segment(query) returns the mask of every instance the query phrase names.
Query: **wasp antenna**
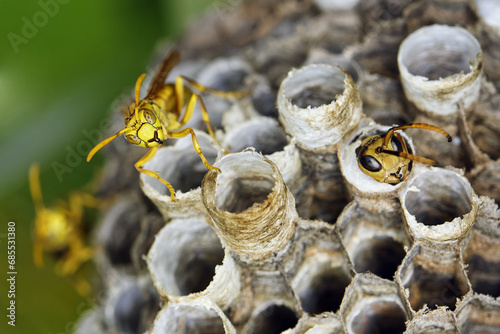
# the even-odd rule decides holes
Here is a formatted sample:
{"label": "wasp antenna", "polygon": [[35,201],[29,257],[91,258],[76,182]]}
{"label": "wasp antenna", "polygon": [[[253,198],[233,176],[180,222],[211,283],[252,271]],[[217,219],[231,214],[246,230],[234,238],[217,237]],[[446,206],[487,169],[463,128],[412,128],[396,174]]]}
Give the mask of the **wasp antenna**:
{"label": "wasp antenna", "polygon": [[[392,137],[395,130],[399,129],[399,127],[393,127],[388,130],[384,138],[383,147],[388,147],[390,141]],[[386,153],[388,153],[387,151]]]}
{"label": "wasp antenna", "polygon": [[144,72],[137,80],[135,87],[135,98],[136,106],[138,106],[140,101],[140,91],[142,83],[146,75]]}
{"label": "wasp antenna", "polygon": [[104,140],[95,146],[89,153],[86,160],[87,160],[88,163],[92,158],[99,150],[117,137],[119,136],[129,129],[130,128],[124,128],[114,135]]}
{"label": "wasp antenna", "polygon": [[40,167],[39,163],[33,163],[29,170],[29,182],[30,190],[37,213],[39,213],[44,207],[39,175],[40,173]]}
{"label": "wasp antenna", "polygon": [[418,156],[403,152],[382,149],[381,152],[393,155],[411,160],[415,161],[432,165],[436,165],[438,163],[437,162],[431,159],[426,158]]}
{"label": "wasp antenna", "polygon": [[441,134],[447,138],[448,142],[452,142],[452,136],[449,134],[444,130],[436,126],[424,123],[410,123],[405,125],[394,127],[388,130],[384,142],[385,145],[388,145],[390,138],[388,136],[390,132],[392,136],[392,133],[396,130],[400,130],[410,128],[418,128],[431,130],[437,132]]}

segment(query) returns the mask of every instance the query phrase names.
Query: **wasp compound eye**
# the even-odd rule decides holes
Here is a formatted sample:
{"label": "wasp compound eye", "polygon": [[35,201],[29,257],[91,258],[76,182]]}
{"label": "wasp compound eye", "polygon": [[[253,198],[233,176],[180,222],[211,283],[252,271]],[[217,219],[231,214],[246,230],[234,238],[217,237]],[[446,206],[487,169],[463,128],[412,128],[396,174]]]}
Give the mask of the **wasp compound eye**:
{"label": "wasp compound eye", "polygon": [[126,137],[127,141],[128,141],[133,144],[135,145],[139,145],[141,142],[141,141],[138,136],[134,135],[127,135]]}
{"label": "wasp compound eye", "polygon": [[368,155],[362,155],[359,159],[360,164],[367,170],[371,172],[376,172],[381,170],[382,169],[382,165],[377,159],[372,156]]}
{"label": "wasp compound eye", "polygon": [[403,144],[401,143],[400,139],[395,136],[394,135],[391,139],[391,146],[392,146],[394,151],[400,152],[404,152]]}
{"label": "wasp compound eye", "polygon": [[144,117],[149,124],[154,124],[156,121],[156,117],[152,112],[148,110],[144,110]]}

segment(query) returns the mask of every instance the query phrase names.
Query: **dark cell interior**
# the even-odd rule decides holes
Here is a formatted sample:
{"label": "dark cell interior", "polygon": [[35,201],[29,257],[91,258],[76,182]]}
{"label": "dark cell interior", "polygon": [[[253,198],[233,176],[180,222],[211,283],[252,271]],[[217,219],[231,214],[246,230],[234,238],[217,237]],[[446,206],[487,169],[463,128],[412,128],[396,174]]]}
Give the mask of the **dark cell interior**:
{"label": "dark cell interior", "polygon": [[224,334],[225,332],[223,323],[221,318],[214,314],[214,317],[206,318],[191,318],[188,313],[186,317],[180,317],[178,327],[179,331],[175,333],[190,334]]}
{"label": "dark cell interior", "polygon": [[304,218],[313,220],[318,219],[333,224],[337,221],[337,219],[345,207],[349,202],[348,197],[338,197],[334,200],[326,200],[322,198],[315,196],[315,199],[307,209],[306,212],[299,212]]}
{"label": "dark cell interior", "polygon": [[491,159],[496,160],[500,157],[500,134],[497,128],[498,121],[494,121],[488,125],[488,121],[484,119],[479,119],[476,123],[472,129],[473,131],[472,135],[474,142],[481,150],[489,155]]}
{"label": "dark cell interior", "polygon": [[298,317],[292,310],[287,307],[283,305],[273,305],[268,307],[259,314],[254,321],[254,325],[252,329],[252,333],[257,334],[277,334],[281,333],[287,329],[295,327],[298,321]]}
{"label": "dark cell interior", "polygon": [[104,249],[111,263],[115,265],[123,265],[132,263],[131,252],[132,246],[137,237],[137,236],[140,231],[140,216],[141,212],[132,212],[129,210],[120,215],[116,223],[117,228],[115,228],[113,234],[108,239],[104,241]]}
{"label": "dark cell interior", "polygon": [[247,71],[240,69],[235,69],[218,74],[215,80],[210,83],[210,88],[223,91],[236,91],[241,90],[245,77],[248,75]]}
{"label": "dark cell interior", "polygon": [[231,152],[239,152],[249,147],[254,147],[256,151],[266,155],[268,155],[278,151],[282,151],[287,144],[287,140],[284,132],[279,127],[265,126],[255,124],[254,126],[250,126],[242,129],[238,136],[230,143],[231,147]]}
{"label": "dark cell interior", "polygon": [[468,266],[468,276],[472,286],[473,291],[479,293],[490,295],[494,297],[500,297],[500,263],[498,262],[488,261],[481,257],[475,254],[473,254],[465,261]]}
{"label": "dark cell interior", "polygon": [[495,334],[500,333],[500,326],[497,326],[486,323],[487,324],[483,323],[475,322],[474,319],[468,319],[463,325],[460,329],[461,329],[461,333],[482,334]]}
{"label": "dark cell interior", "polygon": [[467,288],[465,284],[461,284],[456,276],[444,276],[434,272],[430,272],[419,266],[416,266],[411,281],[405,288],[409,288],[410,294],[409,300],[411,305],[414,310],[419,310],[426,304],[431,309],[435,309],[439,306],[446,306],[453,310],[455,309],[456,299],[461,297],[467,292]]}
{"label": "dark cell interior", "polygon": [[222,246],[220,244],[209,247],[200,247],[194,249],[193,245],[186,245],[179,253],[180,258],[182,259],[175,271],[175,277],[181,293],[183,295],[203,291],[213,279],[216,266],[222,264],[224,253]]}
{"label": "dark cell interior", "polygon": [[358,273],[366,272],[370,272],[386,279],[392,279],[397,268],[401,263],[406,254],[403,244],[400,243],[389,237],[378,237],[370,240],[366,240],[362,246],[363,247],[355,256],[353,260],[354,268]]}
{"label": "dark cell interior", "polygon": [[[169,176],[166,180],[171,183],[175,190],[180,190],[183,192],[187,192],[200,186],[203,179],[208,170],[204,165],[199,155],[193,150],[192,154],[182,155],[177,163],[175,171],[176,175]],[[217,154],[212,150],[202,150],[205,157],[210,163],[214,163]]]}
{"label": "dark cell interior", "polygon": [[313,107],[318,107],[325,104],[329,104],[333,101],[335,101],[335,97],[343,91],[337,91],[333,88],[328,86],[322,85],[313,86],[305,87],[297,94],[289,97],[292,103],[302,108],[306,108],[309,106]]}
{"label": "dark cell interior", "polygon": [[421,191],[417,192],[409,191],[406,195],[406,207],[409,213],[415,216],[417,221],[429,226],[442,224],[451,221],[457,217],[461,217],[471,211],[472,207],[470,197],[470,192],[465,187],[463,183],[457,180],[457,176],[433,173],[424,173],[411,184],[414,185]]}
{"label": "dark cell interior", "polygon": [[228,211],[232,213],[238,213],[247,209],[256,203],[261,203],[265,201],[272,190],[274,186],[274,179],[262,179],[259,175],[259,179],[245,178],[240,178],[233,181],[231,187],[231,191],[232,195],[227,197],[222,205],[220,205],[219,209]]}
{"label": "dark cell interior", "polygon": [[305,60],[307,56],[307,49],[302,49],[293,50],[293,52],[283,52],[272,54],[262,63],[253,69],[257,71],[257,72],[266,76],[270,82],[272,89],[276,91],[278,90],[281,83],[291,68],[299,68]]}
{"label": "dark cell interior", "polygon": [[352,278],[344,272],[339,270],[331,269],[332,270],[322,272],[313,277],[307,289],[301,293],[299,297],[304,311],[313,314],[318,314],[329,311],[336,312],[339,308],[344,295],[345,289],[350,283]]}
{"label": "dark cell interior", "polygon": [[[362,67],[368,69],[370,73],[375,73],[391,78],[397,78],[399,74],[397,63],[395,60],[397,57],[397,53],[399,44],[391,43],[383,43],[378,48],[365,51],[365,52],[358,55],[357,54],[355,58]],[[384,41],[380,41],[381,44]]]}
{"label": "dark cell interior", "polygon": [[450,76],[461,72],[468,73],[470,72],[470,67],[469,60],[462,54],[452,50],[438,50],[435,52],[428,52],[426,57],[419,58],[408,64],[407,65],[409,72],[415,75],[423,76],[428,78],[431,80],[436,80]]}
{"label": "dark cell interior", "polygon": [[142,333],[145,329],[146,325],[145,320],[157,313],[159,309],[159,297],[153,287],[149,289],[141,290],[138,285],[132,283],[129,287],[122,291],[115,304],[114,316],[116,327],[121,333]]}
{"label": "dark cell interior", "polygon": [[353,332],[357,334],[377,334],[381,333],[388,334],[395,334],[402,333],[406,330],[405,321],[407,320],[405,312],[396,303],[384,301],[373,303],[364,307],[357,317],[353,319],[352,326]]}
{"label": "dark cell interior", "polygon": [[114,315],[117,326],[122,332],[127,333],[136,333],[138,330],[140,320],[141,310],[145,302],[144,296],[141,291],[137,285],[132,285],[131,287],[123,292],[118,299],[114,312]]}
{"label": "dark cell interior", "polygon": [[276,118],[278,117],[278,112],[276,106],[276,100],[277,96],[276,92],[270,89],[268,90],[258,90],[254,92],[251,97],[251,101],[256,111],[260,114],[264,116]]}
{"label": "dark cell interior", "polygon": [[426,201],[423,204],[422,208],[426,208],[426,210],[422,210],[415,214],[417,217],[417,221],[429,226],[435,225],[439,225],[453,220],[455,218],[463,215],[459,213],[461,208],[456,207],[455,203],[449,202]]}

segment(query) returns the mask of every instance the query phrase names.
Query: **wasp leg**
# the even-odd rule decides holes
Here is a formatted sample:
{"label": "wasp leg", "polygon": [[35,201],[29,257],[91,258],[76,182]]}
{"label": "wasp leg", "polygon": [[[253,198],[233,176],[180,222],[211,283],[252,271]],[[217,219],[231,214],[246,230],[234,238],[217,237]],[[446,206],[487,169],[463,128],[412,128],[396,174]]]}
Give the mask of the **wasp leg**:
{"label": "wasp leg", "polygon": [[93,257],[94,253],[94,248],[84,246],[80,237],[75,235],[70,243],[70,248],[67,254],[64,259],[57,264],[56,271],[62,275],[67,277],[71,277],[75,275],[75,274],[82,265]]}
{"label": "wasp leg", "polygon": [[[195,109],[197,100],[200,105],[202,115],[202,119],[206,126],[210,136],[215,140],[216,144],[220,147],[223,147],[215,136],[213,129],[211,125],[209,115],[207,111],[203,100],[200,95],[191,92],[191,96],[183,116],[179,121],[179,127],[181,127],[187,123],[191,118]],[[177,102],[177,107],[182,106],[179,103],[180,99],[184,98],[184,91],[185,87],[182,81],[183,77],[179,76],[176,80],[175,86]],[[224,153],[227,154],[227,153],[224,149]]]}
{"label": "wasp leg", "polygon": [[156,153],[159,146],[155,146],[144,156],[138,161],[135,164],[136,169],[140,172],[149,176],[157,179],[165,185],[169,190],[172,201],[176,201],[175,195],[175,191],[170,183],[165,180],[162,178],[155,172],[141,168],[144,164],[152,159]]}
{"label": "wasp leg", "polygon": [[79,227],[81,224],[83,216],[83,200],[79,193],[72,193],[69,197],[68,202],[69,214],[71,218],[71,222],[73,223],[74,227],[73,226],[74,231],[78,231]]}
{"label": "wasp leg", "polygon": [[33,250],[33,254],[34,262],[37,268],[39,268],[43,267],[44,263],[43,258],[43,246],[39,236],[37,235],[36,234]]}
{"label": "wasp leg", "polygon": [[200,157],[201,158],[203,163],[209,170],[213,170],[219,172],[220,172],[220,169],[209,164],[202,152],[198,141],[194,132],[192,128],[187,128],[176,132],[172,132],[169,134],[171,138],[172,137],[179,138],[187,136],[189,134],[191,134],[193,145],[194,148],[196,152]]}
{"label": "wasp leg", "polygon": [[[183,116],[179,121],[180,127],[186,124],[191,118],[195,109],[197,100],[199,101],[201,109],[203,122],[206,124],[209,134],[216,140],[210,121],[209,116],[204,103],[202,99],[198,94],[190,92],[191,96]],[[183,106],[184,96],[186,87],[182,81],[184,77],[178,76],[175,83],[175,93],[177,101],[178,114],[181,115],[181,110]]]}
{"label": "wasp leg", "polygon": [[43,203],[43,199],[42,195],[39,175],[40,173],[40,167],[38,163],[33,163],[30,168],[29,173],[29,182],[30,190],[33,200],[37,217],[35,221],[35,240],[33,250],[33,257],[35,265],[40,268],[44,265],[43,256],[43,243],[40,234],[40,229],[43,224],[40,220],[41,220],[45,213],[45,207]]}
{"label": "wasp leg", "polygon": [[94,256],[94,248],[84,246],[81,239],[77,236],[75,236],[70,244],[70,249],[64,259],[57,263],[56,268],[57,273],[70,279],[78,293],[83,296],[87,296],[91,291],[90,285],[82,278],[78,277],[77,272],[82,266],[85,263]]}
{"label": "wasp leg", "polygon": [[184,80],[201,92],[210,92],[210,93],[220,97],[227,98],[242,98],[248,96],[250,93],[250,91],[222,91],[210,88],[200,84],[197,82],[189,78],[182,76],[178,76],[183,80]]}
{"label": "wasp leg", "polygon": [[180,120],[180,126],[185,125],[191,118],[196,106],[196,102],[199,101],[202,115],[202,119],[206,126],[211,137],[215,138],[214,132],[210,122],[209,116],[204,103],[201,97],[198,94],[194,93],[191,96],[184,115]]}
{"label": "wasp leg", "polygon": [[40,177],[39,178],[40,172],[40,165],[37,163],[33,163],[30,168],[29,173],[29,182],[30,190],[35,207],[36,214],[41,215],[45,207],[43,203],[43,198],[41,190]]}
{"label": "wasp leg", "polygon": [[[178,76],[176,79],[174,86],[174,92],[176,99],[176,107],[177,115],[180,116],[185,103],[184,98],[185,90],[186,88],[182,80],[182,77]],[[188,118],[185,114],[183,118],[184,120],[185,118],[188,122],[191,117],[192,113],[191,111],[191,115]]]}
{"label": "wasp leg", "polygon": [[69,195],[68,204],[69,212],[75,225],[80,225],[83,219],[83,207],[94,208],[101,208],[103,207],[96,198],[86,193],[80,192],[74,192]]}

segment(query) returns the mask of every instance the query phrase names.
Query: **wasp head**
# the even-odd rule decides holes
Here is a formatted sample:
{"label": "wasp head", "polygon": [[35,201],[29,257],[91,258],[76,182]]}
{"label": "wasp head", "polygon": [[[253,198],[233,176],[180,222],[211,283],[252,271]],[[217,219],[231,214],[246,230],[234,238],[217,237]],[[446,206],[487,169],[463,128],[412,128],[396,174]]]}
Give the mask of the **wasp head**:
{"label": "wasp head", "polygon": [[379,182],[384,183],[396,184],[404,180],[412,166],[411,160],[395,155],[398,153],[409,153],[403,138],[399,136],[393,136],[386,148],[384,145],[384,137],[379,135],[375,135],[364,139],[356,151],[359,169]]}
{"label": "wasp head", "polygon": [[132,144],[143,147],[153,147],[162,144],[164,139],[163,129],[158,116],[159,110],[158,106],[156,104],[146,101],[142,101],[135,109],[135,111],[131,118],[128,120],[124,134],[127,140]]}
{"label": "wasp head", "polygon": [[358,161],[358,165],[362,172],[370,176],[377,181],[382,183],[397,184],[405,180],[412,167],[412,161],[420,162],[433,165],[437,163],[433,160],[413,155],[401,134],[394,131],[410,128],[417,128],[431,130],[442,134],[451,142],[452,138],[447,132],[442,129],[432,125],[423,123],[411,123],[401,126],[391,127],[384,135],[373,135],[362,140],[361,144],[356,150],[356,154]]}

